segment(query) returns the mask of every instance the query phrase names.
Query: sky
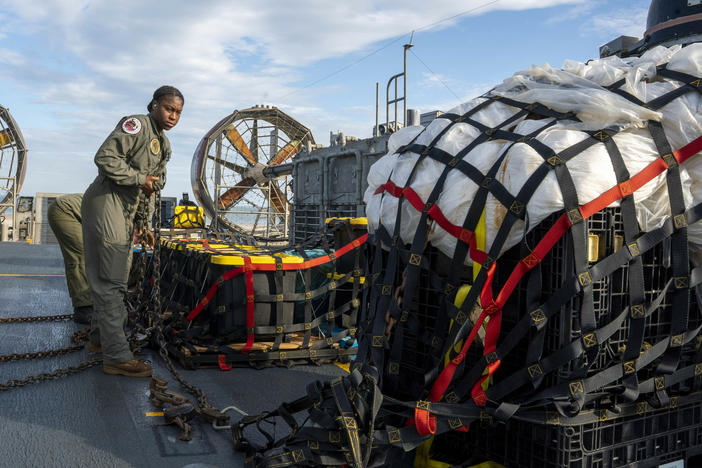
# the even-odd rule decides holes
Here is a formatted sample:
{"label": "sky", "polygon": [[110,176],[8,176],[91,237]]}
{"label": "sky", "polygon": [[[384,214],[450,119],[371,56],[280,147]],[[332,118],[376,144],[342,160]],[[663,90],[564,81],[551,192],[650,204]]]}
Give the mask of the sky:
{"label": "sky", "polygon": [[412,39],[413,47],[408,55],[408,107],[423,111],[446,110],[481,94],[518,71],[543,62],[559,68],[566,59],[585,61],[598,56],[599,47],[622,34],[640,37],[645,29],[649,0],[371,0],[340,1],[322,0],[213,0],[198,2],[177,0],[133,2],[69,0],[0,0],[0,105],[8,108],[24,135],[29,152],[27,175],[20,194],[32,196],[37,192],[83,192],[98,173],[92,156],[122,116],[144,113],[154,90],[164,83],[181,89],[186,99],[180,124],[168,133],[173,150],[164,196],[191,192],[190,166],[194,149],[208,129],[233,111],[259,105],[275,105],[311,129],[317,143],[328,144],[330,130],[362,138],[370,137],[375,120],[375,82],[384,90],[389,77],[402,71],[402,45]]}

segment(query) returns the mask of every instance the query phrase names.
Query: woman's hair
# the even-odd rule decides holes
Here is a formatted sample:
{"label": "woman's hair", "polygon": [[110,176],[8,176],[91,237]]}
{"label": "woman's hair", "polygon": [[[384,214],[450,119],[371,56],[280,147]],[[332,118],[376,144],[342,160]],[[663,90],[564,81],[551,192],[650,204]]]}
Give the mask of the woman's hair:
{"label": "woman's hair", "polygon": [[152,99],[147,106],[147,109],[150,113],[153,109],[153,106],[164,97],[169,96],[173,96],[178,97],[184,102],[184,98],[181,92],[177,88],[167,85],[165,85],[158,88],[153,94]]}

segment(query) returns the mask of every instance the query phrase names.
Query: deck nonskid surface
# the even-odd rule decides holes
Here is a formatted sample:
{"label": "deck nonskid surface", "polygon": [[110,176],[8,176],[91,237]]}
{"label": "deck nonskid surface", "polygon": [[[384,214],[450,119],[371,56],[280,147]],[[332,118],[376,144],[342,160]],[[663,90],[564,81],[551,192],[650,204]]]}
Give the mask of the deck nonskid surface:
{"label": "deck nonskid surface", "polygon": [[[81,373],[0,393],[0,465],[44,467],[64,466],[87,467],[216,467],[243,466],[243,455],[232,451],[231,432],[214,430],[203,422],[193,422],[193,441],[179,442],[177,427],[165,425],[163,417],[147,414],[158,411],[148,399],[148,380],[105,375],[99,365]],[[72,309],[66,288],[60,251],[57,246],[0,243],[0,317],[52,315],[71,313]],[[250,414],[257,414],[304,395],[307,382],[345,374],[338,366],[299,366],[292,369],[272,368],[260,370],[237,368],[224,372],[217,369],[183,370],[176,366],[187,380],[205,390],[211,403],[220,408],[233,405]],[[31,352],[69,346],[71,335],[81,327],[70,321],[39,323],[0,324],[0,355]],[[24,360],[0,363],[0,383],[77,364],[88,358],[86,349],[68,355],[29,361]],[[147,349],[139,358],[151,360],[156,375],[169,380],[169,389],[188,395],[171,376],[155,352]]]}

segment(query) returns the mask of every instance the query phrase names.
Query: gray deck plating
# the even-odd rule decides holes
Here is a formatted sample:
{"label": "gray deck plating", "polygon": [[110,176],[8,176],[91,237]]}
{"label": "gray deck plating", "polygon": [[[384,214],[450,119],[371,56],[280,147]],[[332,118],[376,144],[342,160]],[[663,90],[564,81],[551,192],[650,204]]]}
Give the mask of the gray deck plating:
{"label": "gray deck plating", "polygon": [[[99,365],[80,374],[0,393],[0,466],[61,467],[183,467],[194,468],[243,466],[243,454],[233,452],[229,431],[216,431],[204,423],[195,422],[192,442],[179,441],[177,427],[165,425],[162,417],[145,415],[156,410],[148,399],[148,380],[105,375]],[[65,314],[72,311],[63,276],[26,276],[31,275],[63,275],[63,266],[58,246],[0,243],[0,304],[0,317]],[[320,366],[306,366],[289,369],[272,368],[258,371],[246,368],[224,372],[213,369],[181,372],[187,380],[204,389],[212,403],[221,408],[234,405],[252,415],[277,407],[281,402],[296,399],[304,394],[306,383],[344,374],[336,365]],[[68,346],[70,335],[79,328],[73,321],[0,325],[0,354],[36,351]],[[32,361],[18,361],[0,364],[0,382],[76,364],[88,357],[87,350],[69,355]],[[156,374],[169,380],[169,388],[187,394],[172,378],[155,352],[148,350],[140,358],[151,360]]]}

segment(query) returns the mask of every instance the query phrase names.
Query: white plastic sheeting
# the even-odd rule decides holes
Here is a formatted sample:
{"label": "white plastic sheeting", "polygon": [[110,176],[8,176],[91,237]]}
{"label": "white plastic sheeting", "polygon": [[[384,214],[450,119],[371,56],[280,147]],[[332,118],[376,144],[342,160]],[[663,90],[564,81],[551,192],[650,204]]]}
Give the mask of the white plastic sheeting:
{"label": "white plastic sheeting", "polygon": [[[702,76],[702,43],[684,47],[657,47],[636,58],[611,57],[584,63],[566,61],[562,70],[556,70],[546,64],[516,74],[491,91],[491,95],[504,96],[523,103],[538,103],[563,113],[573,112],[581,122],[561,121],[541,132],[536,138],[558,152],[590,137],[584,131],[613,127],[622,129],[614,138],[631,175],[636,174],[660,156],[645,124],[649,120],[661,121],[672,148],[679,149],[702,135],[702,101],[699,93],[689,92],[656,111],[638,105],[604,88],[625,78],[622,88],[646,103],[681,86],[680,82],[656,77],[656,66],[669,62],[668,68],[698,77]],[[389,152],[372,166],[368,176],[369,185],[364,197],[369,229],[373,233],[381,222],[392,234],[400,198],[375,193],[378,187],[390,180],[399,187],[410,186],[425,202],[446,166],[426,157],[410,177],[419,155],[409,152],[398,155],[395,150],[417,137],[416,144],[429,145],[450,122],[440,118],[435,120],[423,131],[423,127],[408,127],[394,134],[389,141]],[[543,162],[543,158],[524,142],[511,145],[506,141],[492,140],[478,145],[463,158],[485,174],[504,152],[508,151],[495,177],[515,196],[529,177]],[[567,162],[581,206],[617,184],[609,155],[603,144],[595,144]],[[447,219],[455,225],[462,225],[477,190],[477,185],[458,170],[451,170],[436,204]],[[634,193],[640,227],[646,231],[659,227],[670,213],[665,172]],[[529,227],[534,227],[551,214],[563,210],[563,200],[555,174],[552,170],[538,187],[527,206]],[[681,176],[686,207],[702,202],[702,158],[693,157],[682,166]],[[457,123],[438,142],[436,146],[455,156],[481,133],[467,123]],[[496,100],[470,117],[494,129],[520,110]],[[506,214],[506,208],[489,194],[485,208],[488,251]],[[403,199],[400,233],[403,242],[412,243],[421,214]],[[448,256],[453,256],[457,240],[432,221],[429,231],[428,241]],[[694,260],[702,259],[702,222],[689,227],[688,235]],[[520,120],[509,129],[519,134],[527,134],[542,128],[553,119]],[[516,245],[524,235],[524,222],[516,222],[502,251]],[[452,109],[450,113],[461,115],[483,102],[486,98],[477,98]]]}

